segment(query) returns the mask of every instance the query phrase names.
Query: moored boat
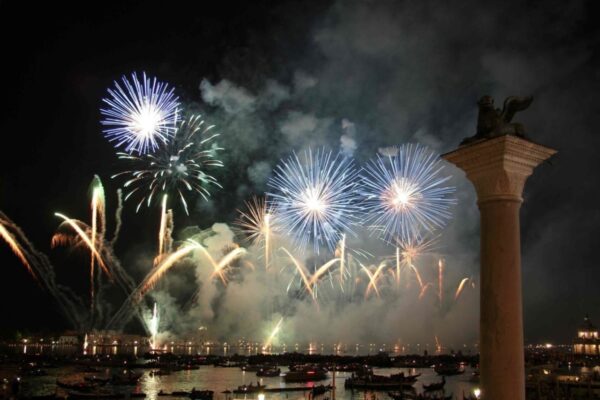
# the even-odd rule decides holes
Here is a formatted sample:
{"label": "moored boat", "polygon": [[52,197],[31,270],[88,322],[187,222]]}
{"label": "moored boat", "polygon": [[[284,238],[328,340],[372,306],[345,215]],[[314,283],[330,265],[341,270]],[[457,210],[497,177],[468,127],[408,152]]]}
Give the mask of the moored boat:
{"label": "moored boat", "polygon": [[436,391],[443,390],[446,382],[445,380],[445,376],[442,376],[442,380],[443,381],[429,384],[423,384],[423,388],[425,392],[432,391]]}
{"label": "moored boat", "polygon": [[463,367],[460,364],[456,363],[447,363],[445,364],[441,363],[434,366],[434,368],[435,372],[439,375],[443,375],[447,376],[463,374],[465,371]]}
{"label": "moored boat", "polygon": [[286,383],[293,382],[307,382],[324,380],[328,378],[326,371],[320,368],[314,367],[309,367],[301,369],[286,372],[282,375]]}
{"label": "moored boat", "polygon": [[236,394],[257,393],[265,389],[267,385],[261,385],[257,382],[255,386],[252,382],[248,385],[244,385],[238,386],[238,388],[232,391]]}
{"label": "moored boat", "polygon": [[279,368],[271,367],[269,368],[263,368],[256,372],[256,376],[259,377],[275,377],[280,375],[281,371]]}

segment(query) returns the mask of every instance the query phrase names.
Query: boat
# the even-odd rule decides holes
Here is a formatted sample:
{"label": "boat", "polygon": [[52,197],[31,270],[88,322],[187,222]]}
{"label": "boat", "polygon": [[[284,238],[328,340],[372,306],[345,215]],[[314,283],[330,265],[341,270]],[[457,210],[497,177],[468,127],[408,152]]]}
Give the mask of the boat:
{"label": "boat", "polygon": [[443,381],[429,384],[423,384],[423,388],[425,392],[443,390],[446,382],[445,380],[445,376],[442,376],[442,380]]}
{"label": "boat", "polygon": [[326,385],[319,385],[312,388],[312,396],[313,398],[316,396],[324,394],[327,392],[332,390],[332,386],[330,385],[324,386]]}
{"label": "boat", "polygon": [[266,368],[263,368],[256,372],[256,376],[259,377],[274,377],[279,376],[281,372],[280,368],[270,367]]}
{"label": "boat", "polygon": [[270,367],[267,365],[256,364],[254,365],[244,365],[239,367],[244,371],[249,372],[257,372],[261,370],[262,369]]}
{"label": "boat", "polygon": [[111,379],[111,383],[117,385],[134,385],[138,382],[142,375],[142,373],[137,373],[130,370],[124,370],[122,374],[114,374]]}
{"label": "boat", "polygon": [[154,370],[149,372],[149,375],[152,376],[164,376],[172,374],[170,370],[165,370],[161,369],[159,370]]}
{"label": "boat", "polygon": [[388,390],[397,390],[404,389],[408,387],[412,387],[415,382],[405,382],[388,380],[374,381],[370,381],[366,379],[362,378],[346,378],[344,386],[347,389],[360,389],[379,390],[383,391]]}
{"label": "boat", "polygon": [[324,369],[312,367],[307,367],[307,368],[290,371],[283,374],[282,375],[286,383],[293,382],[307,382],[324,380],[328,378],[327,373]]}
{"label": "boat", "polygon": [[213,399],[214,392],[210,390],[196,390],[194,387],[188,396],[192,399],[211,400]]}
{"label": "boat", "polygon": [[460,364],[456,363],[450,363],[446,364],[438,364],[434,366],[434,368],[435,372],[439,375],[443,375],[447,376],[463,374],[465,372],[464,368],[462,368]]}
{"label": "boat", "polygon": [[397,380],[405,382],[416,382],[417,380],[421,375],[421,373],[416,374],[412,375],[406,375],[402,372],[399,372],[401,373],[389,375],[392,380]]}
{"label": "boat", "polygon": [[142,392],[133,392],[129,394],[130,399],[131,398],[145,398],[146,396],[146,394]]}
{"label": "boat", "polygon": [[239,394],[256,393],[261,391],[265,389],[267,385],[261,385],[257,382],[255,386],[252,382],[248,385],[244,385],[238,386],[238,388],[234,390],[233,391],[234,394]]}
{"label": "boat", "polygon": [[182,370],[198,370],[200,367],[198,365],[190,364],[185,364],[180,366]]}
{"label": "boat", "polygon": [[121,399],[125,397],[125,395],[120,393],[115,393],[108,391],[104,391],[82,392],[73,390],[67,391],[68,399]]}
{"label": "boat", "polygon": [[415,393],[407,392],[403,390],[400,391],[394,392],[389,392],[387,393],[390,398],[394,400],[400,400],[411,399],[415,397]]}
{"label": "boat", "polygon": [[111,379],[111,378],[106,377],[90,376],[85,376],[84,379],[87,382],[91,382],[95,383],[99,385],[104,385],[108,383]]}
{"label": "boat", "polygon": [[420,374],[412,375],[404,375],[404,373],[394,374],[390,376],[376,375],[369,369],[358,374],[354,374],[345,380],[345,388],[352,389],[388,390],[402,389],[405,388],[412,387],[415,383]]}
{"label": "boat", "polygon": [[83,366],[78,369],[82,372],[89,373],[97,373],[101,371],[100,369],[92,366],[86,365],[88,366]]}
{"label": "boat", "polygon": [[90,382],[83,382],[79,381],[75,382],[67,382],[57,379],[56,382],[57,386],[61,387],[61,388],[70,390],[86,392],[90,391],[98,387],[97,383]]}
{"label": "boat", "polygon": [[39,376],[47,376],[48,374],[48,372],[46,370],[38,368],[33,368],[35,369],[26,369],[22,371],[23,375],[32,377]]}
{"label": "boat", "polygon": [[238,362],[234,362],[227,360],[229,361],[224,361],[216,363],[213,365],[216,367],[231,368],[238,367],[242,368],[244,366],[240,363]]}

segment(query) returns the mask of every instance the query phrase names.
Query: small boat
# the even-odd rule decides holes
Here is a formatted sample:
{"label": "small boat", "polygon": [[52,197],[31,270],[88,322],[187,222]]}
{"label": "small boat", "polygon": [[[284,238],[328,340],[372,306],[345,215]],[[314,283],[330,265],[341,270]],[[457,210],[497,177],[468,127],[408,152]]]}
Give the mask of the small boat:
{"label": "small boat", "polygon": [[181,369],[184,370],[198,370],[200,367],[198,365],[190,364],[184,364],[186,365],[181,365]]}
{"label": "small boat", "polygon": [[212,400],[213,398],[214,392],[210,390],[196,390],[194,387],[188,396],[192,399],[208,400]]}
{"label": "small boat", "polygon": [[269,366],[268,365],[264,365],[257,364],[253,365],[244,365],[239,367],[244,371],[249,372],[257,372],[261,370],[262,369],[269,368]]}
{"label": "small boat", "polygon": [[225,361],[219,362],[214,364],[215,367],[231,368],[238,367],[244,367],[238,362],[234,362],[227,360],[229,361]]}
{"label": "small boat", "polygon": [[463,374],[465,372],[464,368],[462,368],[460,364],[456,363],[451,363],[447,364],[438,364],[434,366],[434,368],[435,372],[439,375],[443,375],[447,376]]}
{"label": "small boat", "polygon": [[327,379],[327,372],[320,368],[314,368],[311,367],[307,368],[293,371],[289,371],[283,375],[285,383],[294,382],[305,382],[318,381]]}
{"label": "small boat", "polygon": [[117,385],[134,385],[138,382],[142,375],[142,373],[136,373],[130,370],[124,370],[122,374],[114,374],[111,380],[111,383]]}
{"label": "small boat", "polygon": [[256,376],[259,377],[275,377],[280,375],[281,371],[279,368],[272,367],[270,368],[263,368],[256,372]]}
{"label": "small boat", "polygon": [[68,399],[121,399],[125,397],[125,395],[120,393],[113,393],[109,391],[103,392],[98,391],[88,392],[83,392],[71,390],[73,391],[67,391]]}
{"label": "small boat", "polygon": [[87,382],[83,382],[79,381],[75,382],[67,382],[57,379],[56,382],[57,386],[61,387],[61,388],[70,390],[86,392],[90,391],[98,387],[97,383]]}
{"label": "small boat", "polygon": [[248,385],[244,385],[238,386],[238,388],[234,390],[233,391],[234,394],[238,394],[255,393],[259,392],[265,389],[267,385],[261,385],[257,382],[256,386],[251,383]]}
{"label": "small boat", "polygon": [[354,374],[345,380],[345,388],[350,389],[388,390],[400,390],[412,387],[415,383],[420,374],[414,375],[408,375],[406,376],[402,373],[396,374],[389,376],[379,375],[373,374],[371,370],[365,370],[356,375]]}
{"label": "small boat", "polygon": [[81,373],[82,372],[89,373],[96,373],[100,372],[100,369],[92,366],[84,366],[80,368]]}
{"label": "small boat", "polygon": [[326,385],[319,385],[312,388],[312,394],[313,398],[316,396],[324,394],[327,392],[332,390],[332,386],[330,385],[324,386]]}
{"label": "small boat", "polygon": [[421,375],[420,373],[412,375],[406,375],[402,372],[399,373],[390,375],[390,379],[395,381],[408,382],[416,382],[417,380]]}
{"label": "small boat", "polygon": [[365,389],[377,391],[397,390],[401,390],[406,388],[410,388],[415,383],[392,381],[370,381],[365,379],[355,378],[349,378],[345,380],[344,388],[349,389]]}
{"label": "small boat", "polygon": [[84,379],[86,382],[90,382],[95,383],[99,385],[104,385],[108,383],[108,382],[112,379],[107,377],[89,376],[85,376]]}
{"label": "small boat", "polygon": [[28,376],[34,377],[35,376],[47,376],[48,374],[48,372],[43,369],[35,368],[33,369],[26,369],[22,371],[23,375]]}
{"label": "small boat", "polygon": [[402,391],[392,392],[388,392],[388,396],[394,400],[414,399],[416,396],[414,392],[408,392],[401,390]]}
{"label": "small boat", "polygon": [[442,376],[442,381],[440,382],[428,384],[423,384],[423,387],[424,391],[428,392],[429,391],[436,391],[443,390],[444,387],[446,382],[445,380],[445,376]]}
{"label": "small boat", "polygon": [[170,375],[172,371],[168,370],[164,370],[160,369],[162,370],[154,370],[149,372],[149,375],[152,376],[163,376]]}

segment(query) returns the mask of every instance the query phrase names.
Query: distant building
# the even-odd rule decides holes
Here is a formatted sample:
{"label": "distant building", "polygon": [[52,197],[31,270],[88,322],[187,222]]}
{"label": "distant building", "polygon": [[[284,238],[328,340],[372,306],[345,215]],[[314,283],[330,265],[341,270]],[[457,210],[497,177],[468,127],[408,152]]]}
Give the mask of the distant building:
{"label": "distant building", "polygon": [[600,355],[600,339],[598,333],[598,329],[592,324],[588,315],[586,315],[583,323],[579,328],[576,339],[574,341],[574,346],[573,350],[576,355],[581,355],[596,356]]}
{"label": "distant building", "polygon": [[57,344],[62,345],[79,345],[80,341],[80,337],[77,331],[66,331],[60,336],[59,337],[57,341]]}

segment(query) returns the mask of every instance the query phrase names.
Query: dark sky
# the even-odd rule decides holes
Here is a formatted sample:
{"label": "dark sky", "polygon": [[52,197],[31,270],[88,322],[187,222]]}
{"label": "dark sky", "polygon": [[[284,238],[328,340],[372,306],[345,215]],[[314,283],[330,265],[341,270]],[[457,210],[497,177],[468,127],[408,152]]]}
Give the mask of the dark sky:
{"label": "dark sky", "polygon": [[[365,160],[379,148],[416,139],[443,153],[474,132],[477,98],[491,93],[499,104],[507,95],[535,95],[531,109],[519,116],[534,139],[560,151],[551,163],[541,166],[528,182],[522,216],[525,327],[527,340],[557,340],[566,342],[585,312],[600,322],[599,271],[597,265],[600,167],[596,152],[600,144],[598,102],[600,96],[598,52],[599,38],[590,1],[486,4],[477,0],[445,5],[436,2],[317,1],[251,2],[88,2],[76,8],[55,3],[0,2],[0,20],[4,76],[0,127],[3,137],[0,161],[0,209],[21,226],[35,246],[50,255],[61,280],[83,294],[87,286],[85,258],[62,250],[50,250],[50,238],[57,225],[55,210],[80,218],[87,216],[87,189],[94,174],[100,175],[107,189],[109,209],[114,209],[116,184],[109,176],[120,169],[112,147],[101,134],[99,106],[113,80],[133,71],[146,71],[175,86],[181,99],[219,125],[227,152],[224,159],[227,169],[218,175],[225,187],[210,203],[196,204],[189,218],[176,214],[177,226],[232,220],[243,199],[264,190],[265,170],[290,149],[313,145],[339,146],[341,120],[347,119],[356,125],[357,160]],[[3,312],[0,329],[60,329],[66,325],[49,297],[37,287],[4,244],[0,248],[0,302]],[[127,206],[125,234],[116,249],[127,260],[135,260],[135,251],[153,246],[157,209],[135,215]],[[477,231],[475,198],[459,172],[457,186],[466,191],[452,232],[456,246],[449,253],[477,253]],[[282,87],[285,99],[274,100],[268,89],[275,82]],[[317,83],[304,94],[298,89],[312,78]],[[249,96],[253,100],[247,108],[242,101]],[[476,274],[476,264],[463,268]],[[223,92],[224,82],[234,89]]]}

